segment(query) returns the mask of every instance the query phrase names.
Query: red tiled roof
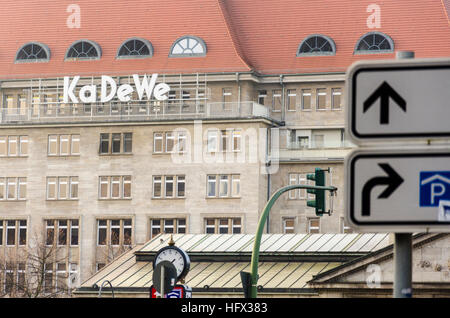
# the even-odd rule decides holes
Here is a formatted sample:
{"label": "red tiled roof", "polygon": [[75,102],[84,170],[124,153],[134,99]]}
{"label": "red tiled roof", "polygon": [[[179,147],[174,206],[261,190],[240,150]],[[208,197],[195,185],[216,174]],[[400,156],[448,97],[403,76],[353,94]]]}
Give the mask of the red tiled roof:
{"label": "red tiled roof", "polygon": [[[0,78],[44,77],[81,74],[85,75],[146,73],[241,72],[253,70],[265,74],[335,72],[344,72],[353,61],[360,59],[394,58],[394,54],[353,55],[353,51],[359,38],[367,32],[376,31],[388,34],[394,41],[396,50],[414,50],[417,57],[450,57],[449,0],[411,0],[407,1],[391,0],[313,0],[173,0],[167,1],[145,0],[112,1],[102,0],[76,0],[81,9],[81,28],[68,28],[65,23],[70,14],[66,11],[70,2],[49,0],[27,0],[25,5],[21,1],[3,0],[0,12]],[[310,34],[325,34],[334,40],[337,50],[334,56],[297,57],[296,53],[300,42]],[[207,46],[207,55],[203,57],[168,58],[170,48],[174,41],[184,35],[194,35],[203,39]],[[154,49],[153,58],[116,60],[117,50],[121,43],[130,37],[141,37],[150,41]],[[88,39],[98,43],[102,50],[101,59],[92,61],[64,61],[65,52],[73,42],[82,39]],[[46,63],[14,63],[16,52],[24,44],[32,41],[45,43],[51,49],[51,60]],[[366,11],[368,6],[373,3],[379,5],[381,12],[381,28],[369,29],[366,22],[371,13]]]}

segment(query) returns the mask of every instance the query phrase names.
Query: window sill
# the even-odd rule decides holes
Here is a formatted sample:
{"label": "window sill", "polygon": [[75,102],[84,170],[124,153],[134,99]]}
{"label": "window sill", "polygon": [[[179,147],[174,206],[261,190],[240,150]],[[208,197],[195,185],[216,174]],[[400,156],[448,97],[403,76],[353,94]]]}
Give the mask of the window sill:
{"label": "window sill", "polygon": [[46,199],[47,202],[77,202],[79,201],[78,197],[77,199]]}
{"label": "window sill", "polygon": [[99,153],[99,156],[103,157],[114,156],[130,156],[134,154],[132,153]]}
{"label": "window sill", "polygon": [[98,198],[98,201],[130,201],[133,199],[131,198]]}
{"label": "window sill", "polygon": [[80,156],[80,154],[66,155],[48,155],[50,154],[46,155],[50,158],[72,158],[76,157],[74,158],[79,158]]}
{"label": "window sill", "polygon": [[184,200],[187,198],[185,197],[160,197],[162,198],[157,197],[153,197],[150,199],[155,200]]}
{"label": "window sill", "polygon": [[205,199],[214,199],[212,200],[217,199],[234,199],[239,200],[242,198],[240,197],[207,197],[209,196],[205,197]]}
{"label": "window sill", "polygon": [[30,156],[26,155],[10,156],[1,155],[0,158],[27,158]]}
{"label": "window sill", "polygon": [[0,199],[0,202],[25,202],[28,200],[26,199],[11,199],[7,200],[3,199]]}

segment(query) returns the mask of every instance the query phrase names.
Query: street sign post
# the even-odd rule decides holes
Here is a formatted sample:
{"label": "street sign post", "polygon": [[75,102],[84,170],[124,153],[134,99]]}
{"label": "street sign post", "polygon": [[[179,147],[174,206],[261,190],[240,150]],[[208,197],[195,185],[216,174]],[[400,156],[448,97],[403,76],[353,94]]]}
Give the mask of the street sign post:
{"label": "street sign post", "polygon": [[346,198],[346,215],[348,224],[360,231],[380,232],[450,232],[450,213],[449,209],[450,195],[450,150],[430,150],[424,151],[420,149],[409,150],[383,149],[360,149],[352,152],[346,159],[346,180],[348,187]]}
{"label": "street sign post", "polygon": [[[428,146],[432,138],[450,138],[450,59],[414,59],[414,52],[398,51],[397,60],[387,61],[363,61],[355,63],[349,68],[346,77],[347,100],[346,131],[352,141],[362,146],[372,145],[373,149],[357,150],[348,155],[345,161],[346,180],[345,213],[346,222],[358,231],[385,232],[395,232],[394,249],[394,298],[406,298],[412,296],[412,232],[433,231],[450,232],[450,148],[439,150],[435,147],[423,147],[426,139]],[[392,150],[393,142],[408,140],[421,143],[422,149],[408,150]]]}
{"label": "street sign post", "polygon": [[376,61],[363,61],[353,64],[348,70],[346,79],[348,104],[346,123],[347,131],[352,140],[359,144],[375,141],[379,141],[413,139],[450,138],[450,59],[406,59],[404,60]]}

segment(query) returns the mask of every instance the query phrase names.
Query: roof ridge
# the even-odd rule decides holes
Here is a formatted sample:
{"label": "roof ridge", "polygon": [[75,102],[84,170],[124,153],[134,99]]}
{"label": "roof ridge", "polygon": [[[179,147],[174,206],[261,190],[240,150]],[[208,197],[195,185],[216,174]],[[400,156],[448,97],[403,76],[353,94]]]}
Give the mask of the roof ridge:
{"label": "roof ridge", "polygon": [[253,70],[253,68],[246,57],[244,53],[240,44],[239,38],[236,33],[233,25],[232,22],[231,16],[228,11],[224,0],[217,0],[217,3],[220,9],[221,14],[227,29],[228,34],[230,37],[233,44],[233,48],[235,52],[239,58],[245,65],[249,70]]}

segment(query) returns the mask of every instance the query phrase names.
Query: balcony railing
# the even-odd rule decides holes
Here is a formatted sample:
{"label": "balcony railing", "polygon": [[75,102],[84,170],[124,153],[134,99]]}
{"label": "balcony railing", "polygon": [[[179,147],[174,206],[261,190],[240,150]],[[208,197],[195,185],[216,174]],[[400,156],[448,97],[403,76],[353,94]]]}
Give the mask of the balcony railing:
{"label": "balcony railing", "polygon": [[322,144],[318,144],[306,145],[303,143],[291,142],[286,145],[286,147],[280,147],[278,155],[280,159],[286,159],[290,160],[295,159],[308,161],[309,160],[337,159],[341,160],[348,154],[355,145],[348,141],[341,142],[325,142]]}
{"label": "balcony railing", "polygon": [[160,104],[153,102],[138,103],[76,104],[51,103],[45,104],[33,105],[29,108],[3,108],[0,112],[0,123],[13,123],[17,124],[36,123],[59,123],[96,122],[137,121],[170,120],[208,119],[235,118],[251,118],[260,117],[269,119],[270,118],[268,109],[264,106],[251,101],[223,103],[222,102],[210,103],[202,103],[185,101],[181,103],[175,102],[174,103],[166,102]]}

